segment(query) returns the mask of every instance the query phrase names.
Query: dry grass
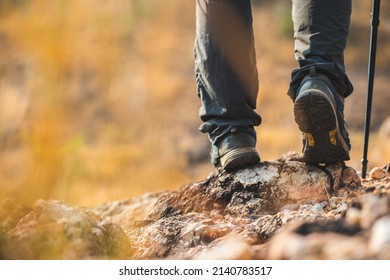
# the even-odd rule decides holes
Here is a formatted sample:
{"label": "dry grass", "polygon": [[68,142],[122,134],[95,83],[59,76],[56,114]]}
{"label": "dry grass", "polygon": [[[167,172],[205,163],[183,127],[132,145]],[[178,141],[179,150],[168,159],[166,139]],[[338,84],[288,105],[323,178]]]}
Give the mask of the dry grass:
{"label": "dry grass", "polygon": [[[10,1],[2,1],[0,27],[0,118],[0,196],[17,196],[29,204],[40,198],[60,199],[72,204],[87,206],[94,206],[106,201],[134,196],[145,192],[176,188],[190,181],[203,179],[213,168],[205,161],[192,162],[190,156],[201,154],[207,149],[207,138],[196,131],[200,123],[197,115],[198,105],[193,74],[194,1],[171,0],[168,6],[164,0],[138,0],[94,1],[43,0],[22,2],[16,6]],[[271,160],[290,150],[300,150],[300,135],[293,121],[291,102],[286,94],[291,69],[297,67],[292,54],[293,42],[289,35],[288,5],[279,0],[279,5],[255,6],[254,12],[259,74],[261,84],[258,101],[258,111],[263,115],[263,125],[258,128],[259,138],[258,146],[264,160]],[[367,45],[359,42],[367,39],[368,33],[360,31],[352,34],[347,57],[351,70],[366,68]],[[374,133],[370,145],[370,162],[372,166],[386,163],[390,157],[390,150]],[[353,30],[367,24],[370,8],[364,0],[354,0]],[[360,169],[362,142],[361,124],[357,124],[356,132],[352,133],[353,145],[351,165]],[[389,71],[390,56],[385,50],[380,56],[378,65],[382,71]],[[381,37],[382,49],[389,44],[388,21],[384,20],[383,27],[387,35]],[[364,84],[355,89],[358,97],[364,94]],[[382,82],[381,88],[388,88],[387,80]],[[354,75],[354,80],[362,79],[361,75]]]}

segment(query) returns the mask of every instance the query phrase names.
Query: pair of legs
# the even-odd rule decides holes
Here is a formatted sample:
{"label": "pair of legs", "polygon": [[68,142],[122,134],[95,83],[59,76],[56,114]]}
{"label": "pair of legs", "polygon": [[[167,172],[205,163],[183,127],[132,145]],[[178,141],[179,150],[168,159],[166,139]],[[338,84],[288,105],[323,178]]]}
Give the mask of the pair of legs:
{"label": "pair of legs", "polygon": [[[251,0],[196,0],[196,18],[195,71],[199,97],[201,101],[200,116],[203,123],[200,128],[201,132],[208,133],[212,148],[211,156],[213,165],[225,167],[232,158],[239,158],[231,167],[254,163],[260,160],[255,150],[256,138],[254,127],[260,125],[261,117],[255,111],[259,83],[258,78],[252,21]],[[344,52],[349,29],[351,10],[351,0],[292,0],[292,17],[294,25],[295,56],[300,66],[292,72],[288,93],[294,102],[295,118],[305,137],[304,159],[309,163],[323,163],[349,159],[348,153],[350,148],[348,136],[344,128],[343,111],[343,102],[345,97],[352,93],[353,88],[345,72],[344,63]],[[337,146],[328,158],[317,158],[318,148],[327,149],[327,143],[322,143],[323,134],[327,137],[331,147]],[[328,121],[329,125],[323,123]]]}

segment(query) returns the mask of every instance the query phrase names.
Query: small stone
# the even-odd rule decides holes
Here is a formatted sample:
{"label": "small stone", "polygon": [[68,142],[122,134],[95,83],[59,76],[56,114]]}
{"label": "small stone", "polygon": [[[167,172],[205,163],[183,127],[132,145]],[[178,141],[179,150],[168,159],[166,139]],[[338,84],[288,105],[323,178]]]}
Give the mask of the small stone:
{"label": "small stone", "polygon": [[381,179],[385,178],[388,174],[385,170],[379,167],[376,167],[372,169],[370,173],[370,178],[373,179]]}

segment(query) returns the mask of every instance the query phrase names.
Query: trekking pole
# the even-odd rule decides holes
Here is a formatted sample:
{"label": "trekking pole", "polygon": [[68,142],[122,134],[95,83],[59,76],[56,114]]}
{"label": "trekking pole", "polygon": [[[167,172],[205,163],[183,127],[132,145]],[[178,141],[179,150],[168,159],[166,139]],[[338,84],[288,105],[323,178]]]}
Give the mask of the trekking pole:
{"label": "trekking pole", "polygon": [[371,26],[370,43],[369,50],[368,73],[367,97],[366,102],[365,122],[364,137],[364,147],[362,163],[362,178],[365,178],[366,176],[368,161],[367,157],[370,127],[372,100],[374,80],[377,42],[378,29],[380,21],[379,17],[380,11],[380,0],[373,0],[372,9]]}

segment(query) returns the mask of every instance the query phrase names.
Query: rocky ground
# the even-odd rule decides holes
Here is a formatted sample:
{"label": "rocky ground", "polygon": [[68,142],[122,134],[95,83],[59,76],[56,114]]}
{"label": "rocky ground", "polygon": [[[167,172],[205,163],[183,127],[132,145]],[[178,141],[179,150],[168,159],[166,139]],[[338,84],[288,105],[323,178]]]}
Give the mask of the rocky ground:
{"label": "rocky ground", "polygon": [[229,173],[216,171],[203,181],[186,185],[175,191],[144,194],[139,197],[110,202],[95,208],[81,208],[58,201],[38,200],[31,209],[20,204],[10,197],[0,202],[0,259],[242,259],[390,259],[390,165],[371,170],[369,179],[361,179],[353,169],[342,164],[315,167],[303,164],[294,152],[274,161],[262,162],[255,166]]}

